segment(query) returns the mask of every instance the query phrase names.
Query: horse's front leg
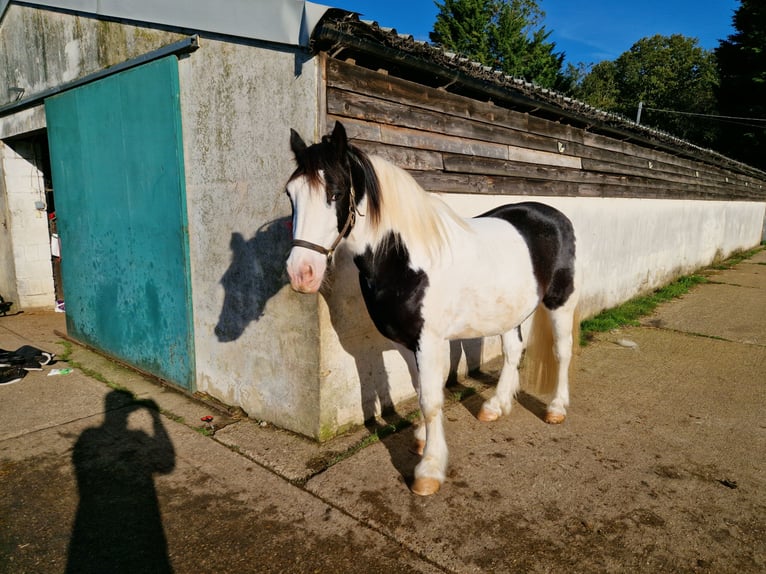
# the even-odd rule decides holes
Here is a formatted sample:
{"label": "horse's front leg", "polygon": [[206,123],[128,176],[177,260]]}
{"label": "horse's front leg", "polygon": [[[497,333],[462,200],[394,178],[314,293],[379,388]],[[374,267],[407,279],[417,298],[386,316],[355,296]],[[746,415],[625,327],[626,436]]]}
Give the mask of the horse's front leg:
{"label": "horse's front leg", "polygon": [[412,491],[416,494],[424,496],[436,493],[445,479],[448,456],[448,451],[443,428],[443,411],[444,395],[443,388],[449,369],[449,349],[446,341],[437,337],[432,337],[424,334],[419,341],[419,347],[416,353],[419,373],[419,382],[418,389],[421,412],[425,429],[425,446],[421,460],[416,467]]}

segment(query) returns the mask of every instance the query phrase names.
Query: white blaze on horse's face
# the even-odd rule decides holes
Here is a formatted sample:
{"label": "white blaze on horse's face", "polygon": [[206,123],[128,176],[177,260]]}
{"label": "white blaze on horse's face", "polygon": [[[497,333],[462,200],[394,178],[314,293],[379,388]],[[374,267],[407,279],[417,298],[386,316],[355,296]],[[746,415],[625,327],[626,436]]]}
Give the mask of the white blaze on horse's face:
{"label": "white blaze on horse's face", "polygon": [[[302,240],[329,248],[338,235],[336,208],[335,202],[328,201],[323,185],[318,188],[310,187],[307,176],[301,175],[287,183],[287,193],[291,200],[293,208],[293,238]],[[287,260],[287,269],[292,289],[302,293],[316,293],[321,286],[327,267],[327,256],[314,250],[294,245]]]}

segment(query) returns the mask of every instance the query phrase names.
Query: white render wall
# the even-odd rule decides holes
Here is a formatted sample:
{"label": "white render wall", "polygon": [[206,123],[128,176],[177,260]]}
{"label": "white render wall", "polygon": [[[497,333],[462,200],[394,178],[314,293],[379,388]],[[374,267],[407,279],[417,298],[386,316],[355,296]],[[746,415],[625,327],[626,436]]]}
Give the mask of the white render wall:
{"label": "white render wall", "polygon": [[[52,271],[50,243],[47,214],[45,210],[45,185],[43,173],[38,167],[33,147],[29,141],[18,140],[11,145],[0,141],[0,176],[3,180],[0,189],[5,188],[4,207],[0,199],[0,223],[3,229],[3,245],[0,250],[3,259],[1,275],[8,284],[3,286],[0,292],[6,300],[14,301],[13,311],[43,308],[53,309],[55,305],[55,295]],[[39,210],[35,204],[42,201],[43,209]]]}
{"label": "white render wall", "polygon": [[[0,21],[0,105],[11,104],[21,95],[26,98],[145,53],[185,37],[183,33],[175,34],[112,22],[24,5],[13,4],[8,7]],[[45,200],[43,177],[36,165],[37,158],[28,149],[28,139],[46,127],[44,104],[39,104],[0,116],[0,293],[15,304],[11,311],[36,308],[54,309],[55,297],[46,212],[36,210],[35,201]]]}
{"label": "white render wall", "polygon": [[289,289],[283,263],[291,245],[288,224],[291,209],[283,187],[296,166],[289,146],[290,128],[298,130],[307,140],[318,137],[318,65],[303,49],[204,39],[199,50],[179,60],[192,290],[197,389],[225,403],[243,408],[249,416],[312,437],[321,436],[321,396],[318,373],[320,351],[316,299],[300,297]]}
{"label": "white render wall", "polygon": [[[737,251],[754,247],[760,243],[766,214],[766,203],[754,202],[554,197],[521,197],[451,194],[440,194],[441,198],[465,217],[477,215],[501,204],[533,200],[556,206],[573,221],[578,237],[578,253],[584,273],[580,311],[584,318],[667,284],[679,276],[689,273]],[[327,295],[320,295],[321,387],[327,400],[324,406],[326,420],[333,420],[338,429],[359,423],[380,410],[380,406],[395,404],[415,396],[409,369],[403,353],[376,332],[368,316],[358,287],[356,270],[351,260],[339,253],[332,286]],[[461,359],[458,372],[464,371],[466,357],[474,365],[500,355],[499,337],[490,337],[481,342],[452,343],[453,366]]]}

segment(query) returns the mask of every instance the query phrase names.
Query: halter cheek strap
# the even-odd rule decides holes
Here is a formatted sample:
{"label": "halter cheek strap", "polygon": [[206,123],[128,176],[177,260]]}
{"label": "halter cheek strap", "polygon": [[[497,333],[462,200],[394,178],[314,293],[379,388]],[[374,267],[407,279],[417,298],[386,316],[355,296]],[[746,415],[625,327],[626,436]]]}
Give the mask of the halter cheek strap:
{"label": "halter cheek strap", "polygon": [[292,247],[301,247],[318,252],[327,257],[329,263],[332,259],[335,250],[341,241],[354,224],[356,215],[355,193],[352,185],[350,191],[350,200],[349,211],[344,225],[339,234],[334,241],[329,249],[321,245],[300,239],[292,239]]}

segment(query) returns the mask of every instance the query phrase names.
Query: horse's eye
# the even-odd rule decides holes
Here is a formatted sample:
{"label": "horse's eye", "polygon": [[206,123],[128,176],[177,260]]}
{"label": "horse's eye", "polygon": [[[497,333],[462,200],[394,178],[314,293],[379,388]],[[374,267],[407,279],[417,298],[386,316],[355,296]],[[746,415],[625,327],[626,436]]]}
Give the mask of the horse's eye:
{"label": "horse's eye", "polygon": [[331,196],[331,200],[335,202],[341,199],[343,195],[342,192],[334,192]]}

